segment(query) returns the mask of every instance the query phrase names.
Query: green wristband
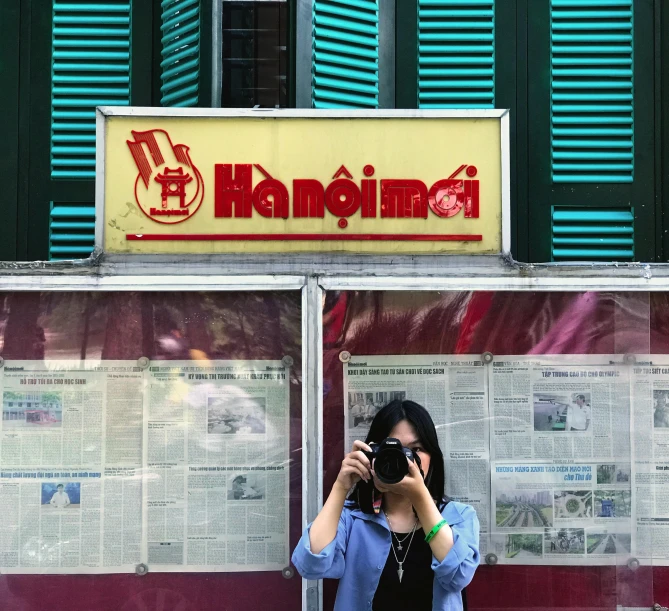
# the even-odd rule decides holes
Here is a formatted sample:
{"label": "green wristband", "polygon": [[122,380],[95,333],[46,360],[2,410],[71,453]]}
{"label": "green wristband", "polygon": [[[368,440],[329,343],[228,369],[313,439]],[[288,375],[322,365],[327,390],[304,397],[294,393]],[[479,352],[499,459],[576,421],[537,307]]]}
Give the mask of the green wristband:
{"label": "green wristband", "polygon": [[445,519],[443,519],[435,525],[432,529],[425,537],[425,541],[428,543],[432,540],[439,530],[445,525],[447,525],[447,523]]}

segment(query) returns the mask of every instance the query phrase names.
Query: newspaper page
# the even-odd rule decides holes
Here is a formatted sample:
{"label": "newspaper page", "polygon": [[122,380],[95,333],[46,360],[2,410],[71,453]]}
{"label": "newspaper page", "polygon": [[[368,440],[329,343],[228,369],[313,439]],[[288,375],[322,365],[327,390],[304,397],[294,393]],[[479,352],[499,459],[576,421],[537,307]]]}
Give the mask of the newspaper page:
{"label": "newspaper page", "polygon": [[0,432],[0,530],[0,571],[4,573],[105,573],[134,571],[140,561],[142,466],[141,440],[143,374],[134,361],[105,361],[103,366],[81,368],[78,362],[8,361],[2,370],[2,418]]}
{"label": "newspaper page", "polygon": [[446,477],[446,494],[455,500],[472,505],[475,509],[481,524],[480,544],[482,557],[487,552],[490,497],[489,463],[488,400],[486,366],[474,356],[400,355],[396,356],[354,356],[344,369],[344,380],[347,403],[345,410],[345,444],[350,449],[355,439],[364,440],[375,415],[383,406],[395,399],[414,401],[426,407],[433,418],[444,457]]}
{"label": "newspaper page", "polygon": [[289,372],[281,361],[174,361],[151,365],[148,372],[144,434],[144,447],[148,481],[144,494],[145,538],[143,544],[150,570],[184,572],[281,570],[289,563]]}
{"label": "newspaper page", "polygon": [[644,357],[647,361],[637,363],[632,369],[633,423],[633,457],[634,523],[636,527],[636,553],[640,561],[649,560],[654,565],[669,565],[669,357],[665,355],[649,355]]}
{"label": "newspaper page", "polygon": [[534,564],[612,564],[628,558],[632,551],[632,526],[630,427],[630,367],[622,364],[620,355],[561,356],[498,356],[492,363],[490,385],[492,427],[491,434],[492,530],[491,547],[501,563]]}

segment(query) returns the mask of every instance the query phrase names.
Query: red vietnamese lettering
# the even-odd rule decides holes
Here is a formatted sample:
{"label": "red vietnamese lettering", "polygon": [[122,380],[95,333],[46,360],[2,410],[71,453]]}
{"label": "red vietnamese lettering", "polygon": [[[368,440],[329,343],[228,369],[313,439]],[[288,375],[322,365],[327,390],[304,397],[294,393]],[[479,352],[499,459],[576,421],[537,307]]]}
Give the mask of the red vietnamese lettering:
{"label": "red vietnamese lettering", "polygon": [[445,180],[437,181],[429,191],[428,202],[432,211],[440,217],[447,218],[454,216],[464,207],[464,218],[479,218],[479,180],[463,180],[454,178],[465,168],[467,176],[472,178],[478,174],[477,166],[463,164]]}
{"label": "red vietnamese lettering", "polygon": [[331,182],[328,186],[325,192],[325,204],[329,211],[334,215],[342,217],[347,217],[352,215],[360,208],[361,200],[361,195],[359,187],[353,181],[346,179],[338,179]]}
{"label": "red vietnamese lettering", "polygon": [[293,217],[298,218],[308,217],[311,218],[324,218],[324,188],[320,181],[313,179],[293,179]]}
{"label": "red vietnamese lettering", "polygon": [[374,179],[371,180],[367,179],[362,179],[361,184],[362,201],[361,212],[363,218],[375,218],[377,213],[377,181]]}
{"label": "red vietnamese lettering", "polygon": [[[429,190],[422,180],[408,179],[381,179],[381,218],[428,218],[428,208],[438,217],[451,218],[464,209],[464,218],[480,218],[480,181],[471,179],[477,174],[477,167],[463,164],[449,178],[436,181]],[[221,164],[215,164],[215,217],[251,218],[254,209],[265,218],[290,218],[290,197],[288,189],[281,181],[274,178],[258,164],[233,164]],[[330,214],[340,217],[350,217],[360,209],[362,218],[377,218],[377,179],[370,178],[375,172],[373,165],[366,165],[363,169],[364,178],[359,185],[351,179],[338,177],[349,174],[343,165],[326,189],[317,179],[293,179],[293,218],[324,218],[326,207]],[[252,167],[256,168],[266,177],[253,188]],[[468,179],[455,178],[466,168]],[[346,222],[338,224],[341,229],[347,226]]]}
{"label": "red vietnamese lettering", "polygon": [[427,218],[427,207],[428,193],[427,188],[423,182],[419,180],[381,180],[381,218]]}
{"label": "red vietnamese lettering", "polygon": [[333,180],[338,178],[343,175],[348,179],[352,179],[353,178],[352,174],[348,171],[345,165],[341,165],[339,169],[337,171],[333,176]]}
{"label": "red vietnamese lettering", "polygon": [[229,218],[233,216],[233,206],[235,218],[250,218],[252,214],[252,164],[234,164],[234,178],[233,179],[232,164],[215,164],[215,190],[214,213],[215,217],[224,217]]}
{"label": "red vietnamese lettering", "polygon": [[[361,212],[363,218],[375,218],[377,213],[377,182],[375,179],[371,180],[362,179],[361,184],[362,201]],[[373,165],[368,164],[363,167],[363,176],[370,177],[374,175],[375,169]]]}
{"label": "red vietnamese lettering", "polygon": [[460,179],[445,179],[435,182],[432,186],[428,195],[428,202],[431,209],[437,216],[444,218],[449,218],[457,214],[463,208],[465,199],[463,184],[464,181]]}
{"label": "red vietnamese lettering", "polygon": [[464,214],[465,218],[479,218],[479,180],[465,180],[465,195]]}
{"label": "red vietnamese lettering", "polygon": [[253,205],[256,210],[262,216],[268,218],[288,218],[289,214],[289,197],[288,192],[284,184],[278,180],[274,179],[265,179],[258,184],[253,191]]}
{"label": "red vietnamese lettering", "polygon": [[157,209],[153,207],[149,209],[152,216],[189,216],[189,209]]}

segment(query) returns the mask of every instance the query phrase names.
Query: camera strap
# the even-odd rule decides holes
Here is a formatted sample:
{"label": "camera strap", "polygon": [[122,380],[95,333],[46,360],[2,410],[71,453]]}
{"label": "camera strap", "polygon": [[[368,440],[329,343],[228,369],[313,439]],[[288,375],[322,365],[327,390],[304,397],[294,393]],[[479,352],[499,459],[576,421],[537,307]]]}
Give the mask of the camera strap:
{"label": "camera strap", "polygon": [[372,490],[373,500],[372,504],[375,515],[378,515],[380,513],[382,504],[383,497],[382,493],[378,492],[374,486]]}

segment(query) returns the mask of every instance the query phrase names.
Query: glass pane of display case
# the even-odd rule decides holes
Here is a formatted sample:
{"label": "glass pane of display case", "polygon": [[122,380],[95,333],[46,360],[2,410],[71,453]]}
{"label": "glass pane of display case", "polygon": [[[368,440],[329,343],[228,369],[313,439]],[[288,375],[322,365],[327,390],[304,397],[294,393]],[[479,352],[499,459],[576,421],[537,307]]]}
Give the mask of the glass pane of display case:
{"label": "glass pane of display case", "polygon": [[[658,537],[667,511],[656,502],[664,493],[658,480],[645,485],[645,494],[652,490],[655,502],[651,508],[639,496],[639,474],[663,465],[664,432],[652,421],[662,416],[664,384],[669,397],[669,370],[652,366],[669,349],[666,296],[660,294],[597,292],[328,291],[323,309],[324,415],[324,495],[328,494],[353,440],[365,438],[375,414],[391,399],[413,400],[426,406],[434,420],[445,463],[447,496],[475,507],[481,526],[481,564],[466,591],[468,609],[585,609],[652,608],[654,594],[666,597],[657,583],[666,570],[655,566],[661,553],[657,544],[650,550],[638,547],[643,540]],[[337,582],[326,581],[324,609],[333,609]],[[653,464],[640,464],[653,433],[655,446]],[[637,520],[636,511],[643,507],[655,530]]]}
{"label": "glass pane of display case", "polygon": [[298,291],[276,292],[221,292],[7,293],[0,295],[3,406],[0,433],[0,506],[4,515],[0,531],[0,607],[19,611],[43,608],[94,609],[99,611],[265,609],[270,599],[278,608],[300,609],[302,580],[288,569],[290,554],[301,533],[302,463],[301,297]]}

